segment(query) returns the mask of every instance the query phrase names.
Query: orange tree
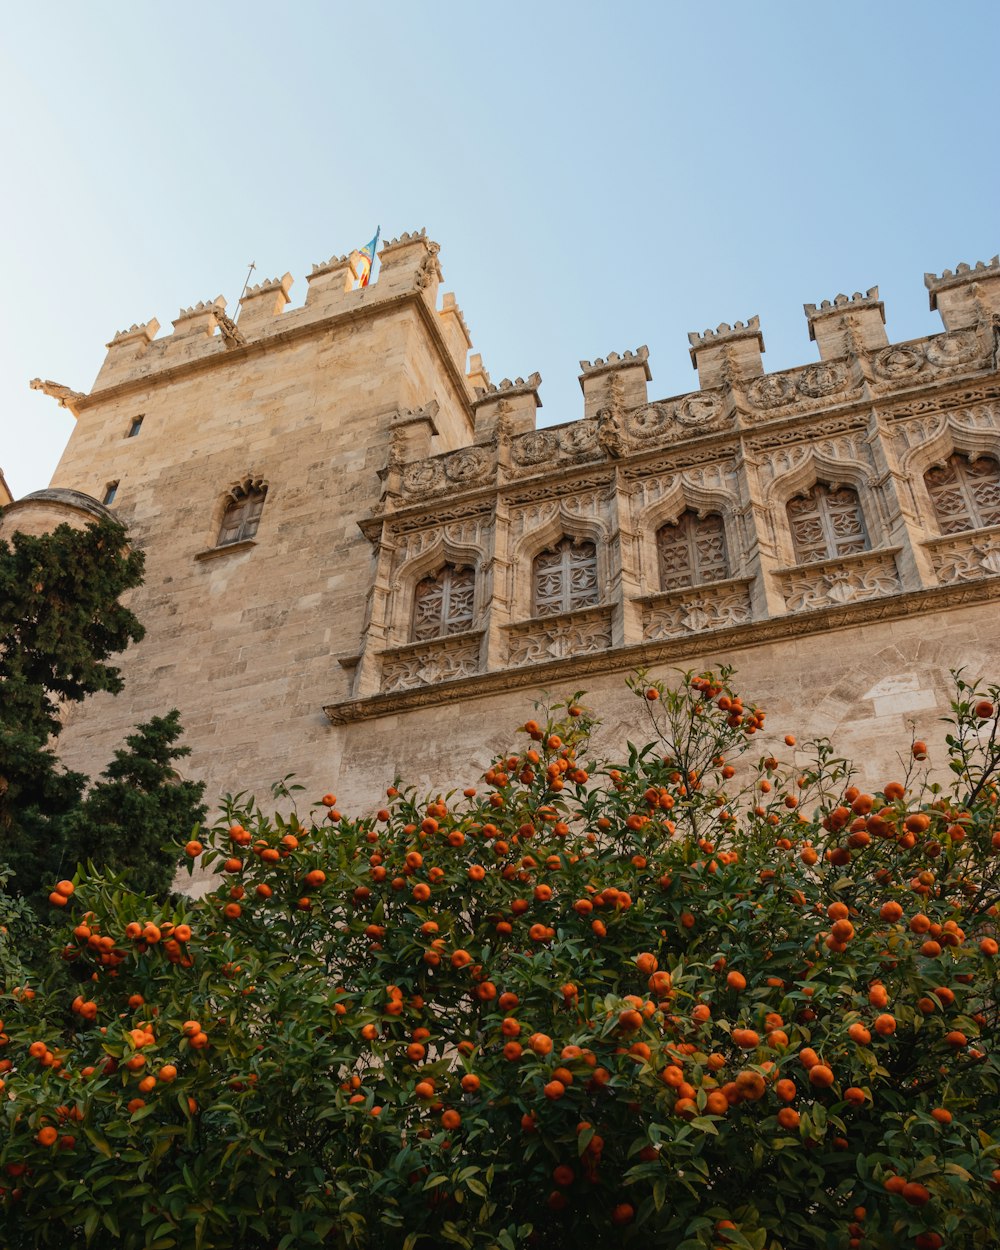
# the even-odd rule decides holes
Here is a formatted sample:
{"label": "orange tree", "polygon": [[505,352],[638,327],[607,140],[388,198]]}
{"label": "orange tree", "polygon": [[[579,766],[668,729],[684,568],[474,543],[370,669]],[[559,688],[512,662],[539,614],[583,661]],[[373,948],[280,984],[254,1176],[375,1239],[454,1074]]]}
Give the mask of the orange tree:
{"label": "orange tree", "polygon": [[996,913],[1000,890],[998,695],[958,681],[948,784],[929,782],[923,743],[906,745],[906,766],[866,794],[824,743],[752,758],[765,713],[742,703],[726,673],[684,676],[673,689],[640,674],[632,684],[649,720],[649,743],[610,767],[589,760],[590,714],[573,699],[531,719],[474,788],[424,801],[397,782],[377,814],[349,819],[329,794],[305,816],[267,816],[236,798],[223,821],[186,844],[188,862],[216,874],[208,894],[164,904],[130,891],[114,876],[85,871],[52,887],[51,904],[66,921],[51,963],[6,989],[3,1030],[2,1225],[5,1245],[121,1248],[478,1247],[641,1245],[679,1250],[994,1247],[1000,1235]]}

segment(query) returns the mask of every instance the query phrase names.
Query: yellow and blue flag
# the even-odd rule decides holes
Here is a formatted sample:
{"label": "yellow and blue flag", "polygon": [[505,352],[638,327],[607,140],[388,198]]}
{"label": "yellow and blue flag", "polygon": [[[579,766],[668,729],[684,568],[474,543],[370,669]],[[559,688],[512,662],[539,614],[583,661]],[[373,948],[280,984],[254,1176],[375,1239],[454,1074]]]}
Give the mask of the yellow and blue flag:
{"label": "yellow and blue flag", "polygon": [[357,254],[360,259],[356,272],[357,272],[359,288],[366,287],[369,282],[374,258],[380,234],[380,225],[373,239],[362,248],[358,250]]}

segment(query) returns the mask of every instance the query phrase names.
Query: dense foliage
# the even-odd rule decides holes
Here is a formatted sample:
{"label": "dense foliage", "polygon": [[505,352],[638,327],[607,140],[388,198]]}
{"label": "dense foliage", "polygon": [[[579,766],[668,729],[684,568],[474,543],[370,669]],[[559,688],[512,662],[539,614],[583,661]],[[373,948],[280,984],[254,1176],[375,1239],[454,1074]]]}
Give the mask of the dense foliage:
{"label": "dense foliage", "polygon": [[120,597],[142,583],[143,553],[130,549],[124,528],[108,518],[78,529],[63,524],[41,537],[15,533],[10,543],[0,540],[0,864],[9,870],[11,891],[37,899],[45,882],[74,869],[78,861],[89,859],[100,866],[128,870],[131,886],[160,894],[170,890],[176,859],[161,849],[177,830],[203,818],[202,785],[177,780],[173,764],[189,750],[175,745],[182,731],[176,710],[138,727],[88,794],[86,776],[63,769],[51,744],[62,728],[60,709],[98,692],[120,693],[124,679],[110,660],[144,635],[143,627]]}
{"label": "dense foliage", "polygon": [[610,766],[589,759],[590,713],[575,700],[538,714],[475,786],[427,802],[397,781],[379,812],[354,820],[328,794],[307,815],[272,816],[232,799],[225,820],[186,843],[188,863],[215,874],[206,895],[165,904],[127,889],[109,872],[50,883],[65,929],[51,963],[7,990],[3,1028],[6,1132],[0,1154],[6,1239],[12,1247],[232,1248],[377,1247],[392,1250],[597,1245],[798,1250],[990,1248],[999,1242],[1000,1128],[996,914],[1000,890],[997,695],[959,682],[947,785],[929,783],[923,743],[906,744],[907,767],[866,794],[825,743],[785,747],[750,763],[765,714],[742,703],[726,674],[686,675],[673,690],[641,675],[635,684],[651,742]]}

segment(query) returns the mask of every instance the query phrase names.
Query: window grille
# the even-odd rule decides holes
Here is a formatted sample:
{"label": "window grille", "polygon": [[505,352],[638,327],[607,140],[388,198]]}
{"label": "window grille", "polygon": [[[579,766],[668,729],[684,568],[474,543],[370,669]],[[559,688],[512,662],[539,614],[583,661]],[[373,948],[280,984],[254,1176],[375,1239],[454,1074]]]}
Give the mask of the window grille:
{"label": "window grille", "polygon": [[446,564],[435,573],[421,580],[415,587],[412,636],[415,641],[423,641],[463,632],[472,627],[474,616],[475,570]]}
{"label": "window grille", "polygon": [[731,576],[724,526],[721,516],[713,514],[700,518],[691,510],[687,510],[673,523],[662,526],[656,536],[660,586],[664,591],[721,581]]}
{"label": "window grille", "polygon": [[847,486],[835,490],[823,484],[816,484],[808,493],[788,501],[787,510],[796,563],[805,564],[857,553],[871,549],[857,492]]}
{"label": "window grille", "polygon": [[575,540],[565,536],[558,544],[538,554],[533,562],[533,615],[538,616],[549,616],[593,605],[599,602],[596,547],[593,542]]}
{"label": "window grille", "polygon": [[941,532],[948,534],[1000,524],[1000,464],[991,456],[981,456],[975,459],[955,453],[942,465],[935,465],[923,476]]}
{"label": "window grille", "polygon": [[237,488],[232,501],[227,508],[221,524],[217,545],[223,546],[252,539],[257,531],[265,500],[266,487],[249,486]]}

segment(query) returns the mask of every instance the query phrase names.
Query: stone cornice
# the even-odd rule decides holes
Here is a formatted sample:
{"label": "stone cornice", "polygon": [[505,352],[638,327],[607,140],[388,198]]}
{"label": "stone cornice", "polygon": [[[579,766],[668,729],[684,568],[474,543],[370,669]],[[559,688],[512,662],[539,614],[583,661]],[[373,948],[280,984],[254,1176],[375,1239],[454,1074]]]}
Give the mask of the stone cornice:
{"label": "stone cornice", "polygon": [[578,687],[582,678],[664,664],[717,662],[732,651],[890,620],[927,615],[1000,600],[1000,576],[977,581],[914,591],[845,605],[786,615],[669,641],[628,645],[582,656],[482,674],[410,690],[329,704],[322,709],[331,724],[338,726],[462,700],[487,697],[526,687],[558,687],[568,683]]}
{"label": "stone cornice", "polygon": [[229,367],[237,362],[312,336],[319,336],[338,324],[352,324],[413,305],[416,309],[436,348],[472,430],[473,420],[468,392],[463,375],[448,350],[434,310],[430,309],[420,291],[406,291],[360,303],[357,307],[337,310],[325,316],[299,318],[298,313],[307,312],[309,308],[297,309],[278,315],[290,319],[293,323],[271,334],[203,356],[163,367],[80,396],[75,403],[78,411],[140,391],[148,391],[220,366]]}

